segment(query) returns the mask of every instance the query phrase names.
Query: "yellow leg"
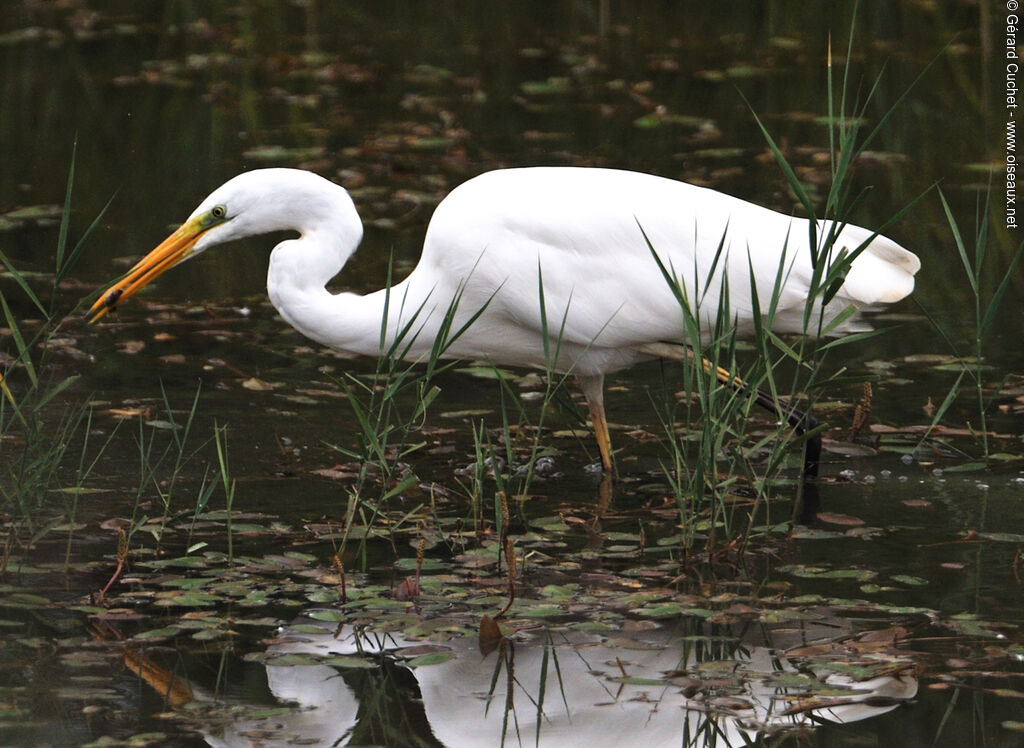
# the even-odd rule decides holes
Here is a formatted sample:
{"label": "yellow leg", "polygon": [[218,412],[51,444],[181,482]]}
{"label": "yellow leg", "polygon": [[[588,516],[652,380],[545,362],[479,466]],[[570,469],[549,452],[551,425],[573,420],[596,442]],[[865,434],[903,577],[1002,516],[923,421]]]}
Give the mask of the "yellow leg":
{"label": "yellow leg", "polygon": [[[723,367],[713,365],[708,359],[701,357],[702,367],[707,374],[713,373],[720,382],[737,390],[751,390],[758,405],[784,419],[801,435],[818,428],[819,423],[813,416],[795,408],[785,408],[776,401],[772,394],[749,386],[742,379]],[[651,343],[638,346],[638,351],[644,354],[679,361],[697,359],[697,354],[686,345],[664,343]],[[817,434],[806,441],[804,460],[804,478],[817,478],[821,449],[821,435]]]}
{"label": "yellow leg", "polygon": [[607,420],[605,413],[603,399],[603,375],[579,376],[577,378],[587,402],[590,417],[597,442],[603,470],[607,473],[611,473],[614,468],[613,456]]}

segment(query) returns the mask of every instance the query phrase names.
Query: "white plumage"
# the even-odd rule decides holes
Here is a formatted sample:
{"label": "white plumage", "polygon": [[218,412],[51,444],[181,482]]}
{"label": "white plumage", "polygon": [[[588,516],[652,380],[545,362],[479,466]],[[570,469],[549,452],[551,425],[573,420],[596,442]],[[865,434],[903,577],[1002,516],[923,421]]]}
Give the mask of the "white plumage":
{"label": "white plumage", "polygon": [[[236,176],[209,195],[183,225],[94,304],[94,321],[176,263],[225,241],[278,230],[295,229],[300,235],[273,248],[268,274],[268,294],[283,317],[306,336],[335,349],[372,356],[380,355],[381,325],[387,308],[387,346],[398,336],[410,359],[429,353],[453,299],[459,299],[452,332],[478,313],[478,318],[445,352],[446,357],[489,360],[504,365],[552,368],[578,375],[589,402],[605,467],[612,465],[601,396],[603,375],[651,357],[661,343],[686,343],[679,300],[660,270],[651,248],[686,290],[690,305],[709,329],[718,312],[723,273],[727,278],[730,317],[742,334],[753,327],[751,270],[762,310],[768,306],[781,267],[781,284],[773,326],[777,332],[801,332],[812,275],[809,223],[705,188],[646,174],[597,168],[542,167],[489,171],[457,187],[438,206],[427,229],[421,260],[410,275],[390,289],[364,295],[330,292],[324,287],[342,268],[362,238],[362,225],[350,196],[343,188],[310,172],[290,169],[260,169]],[[897,301],[912,292],[920,262],[915,255],[883,236],[876,236],[853,262],[842,287],[824,310],[825,324],[851,304],[858,307]],[[840,232],[829,259],[858,249],[873,233],[847,224]],[[558,350],[558,361],[546,362],[539,278],[543,280],[549,355]],[[820,223],[818,237],[828,234],[829,225]]]}

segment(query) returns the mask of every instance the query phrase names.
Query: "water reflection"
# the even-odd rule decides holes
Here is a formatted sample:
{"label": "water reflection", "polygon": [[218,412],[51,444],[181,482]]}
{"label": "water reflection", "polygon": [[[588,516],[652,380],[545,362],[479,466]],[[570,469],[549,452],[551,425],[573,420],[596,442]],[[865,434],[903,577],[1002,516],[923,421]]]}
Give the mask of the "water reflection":
{"label": "water reflection", "polygon": [[[878,652],[874,677],[856,680],[846,675],[806,667],[785,652],[804,653],[851,634],[849,623],[823,612],[819,618],[796,627],[713,629],[691,619],[664,626],[643,625],[608,636],[540,628],[520,633],[483,657],[474,638],[460,637],[435,646],[394,633],[344,628],[304,618],[268,648],[265,659],[268,688],[278,702],[297,707],[282,715],[237,720],[219,730],[206,730],[209,745],[232,746],[254,741],[286,740],[318,745],[364,744],[372,734],[376,743],[396,719],[406,726],[421,720],[439,744],[449,746],[545,745],[600,746],[638,745],[741,746],[783,729],[806,729],[822,723],[846,724],[883,714],[916,695],[917,682],[902,661]],[[377,661],[381,664],[367,679],[359,666]],[[406,693],[409,672],[415,679],[415,690]],[[423,734],[416,744],[431,742]]]}

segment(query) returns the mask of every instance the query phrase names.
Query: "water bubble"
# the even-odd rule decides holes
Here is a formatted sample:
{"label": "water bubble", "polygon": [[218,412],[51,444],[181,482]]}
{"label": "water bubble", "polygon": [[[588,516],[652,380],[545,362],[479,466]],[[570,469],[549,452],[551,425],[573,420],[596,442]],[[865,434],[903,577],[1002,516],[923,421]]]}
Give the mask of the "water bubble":
{"label": "water bubble", "polygon": [[876,476],[872,475],[869,474],[864,477],[864,482],[868,484],[874,484],[876,481]]}
{"label": "water bubble", "polygon": [[849,469],[845,469],[840,472],[840,476],[847,479],[852,480],[856,475],[856,471]]}
{"label": "water bubble", "polygon": [[880,472],[880,477],[887,479],[891,477],[893,473],[889,470],[885,469],[881,471]]}
{"label": "water bubble", "polygon": [[940,468],[936,468],[932,470],[932,475],[937,478],[941,478],[943,475],[943,470]]}
{"label": "water bubble", "polygon": [[913,457],[909,454],[905,454],[900,457],[901,462],[905,465],[909,465],[913,463]]}

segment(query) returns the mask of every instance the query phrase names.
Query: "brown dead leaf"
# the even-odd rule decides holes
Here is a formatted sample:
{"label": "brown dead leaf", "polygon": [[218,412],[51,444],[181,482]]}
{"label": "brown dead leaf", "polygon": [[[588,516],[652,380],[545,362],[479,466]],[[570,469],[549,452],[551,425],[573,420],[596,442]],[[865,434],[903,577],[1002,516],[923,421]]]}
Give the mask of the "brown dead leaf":
{"label": "brown dead leaf", "polygon": [[839,513],[825,512],[821,512],[816,515],[817,519],[823,522],[831,524],[847,526],[860,526],[865,524],[862,519],[849,515]]}
{"label": "brown dead leaf", "polygon": [[[972,437],[980,436],[981,432],[972,429],[947,427],[940,425],[931,426],[922,424],[897,427],[880,424],[871,424],[869,430],[876,434],[899,434],[916,435],[928,432],[937,435]],[[985,435],[991,438],[1006,439],[1016,438],[1012,435],[988,431]]]}
{"label": "brown dead leaf", "polygon": [[421,592],[419,583],[415,578],[407,577],[396,586],[393,592],[393,599],[400,601],[406,601],[413,600],[419,597]]}
{"label": "brown dead leaf", "polygon": [[892,644],[899,640],[906,638],[908,632],[906,628],[899,626],[889,628],[866,631],[856,637],[859,643],[869,643],[874,644],[879,643]]}
{"label": "brown dead leaf", "polygon": [[119,418],[149,417],[150,413],[150,408],[135,407],[137,408],[112,408],[107,411],[110,415]]}
{"label": "brown dead leaf", "polygon": [[128,340],[119,342],[118,345],[119,352],[126,354],[133,355],[138,353],[143,350],[146,346],[145,342],[141,340]]}
{"label": "brown dead leaf", "polygon": [[271,391],[280,385],[279,384],[267,382],[254,377],[250,377],[242,382],[242,387],[251,391]]}
{"label": "brown dead leaf", "polygon": [[340,466],[334,466],[332,467],[319,469],[311,471],[313,474],[333,480],[351,479],[358,477],[358,472],[348,470]]}
{"label": "brown dead leaf", "polygon": [[503,638],[500,628],[496,621],[489,616],[484,615],[480,622],[478,646],[481,654],[485,657],[498,648]]}

